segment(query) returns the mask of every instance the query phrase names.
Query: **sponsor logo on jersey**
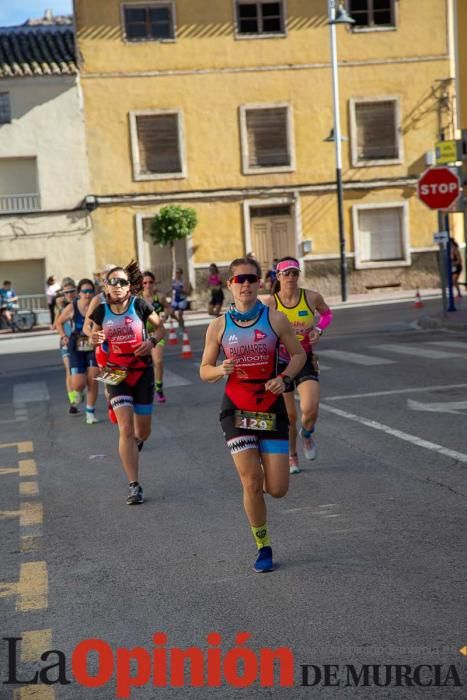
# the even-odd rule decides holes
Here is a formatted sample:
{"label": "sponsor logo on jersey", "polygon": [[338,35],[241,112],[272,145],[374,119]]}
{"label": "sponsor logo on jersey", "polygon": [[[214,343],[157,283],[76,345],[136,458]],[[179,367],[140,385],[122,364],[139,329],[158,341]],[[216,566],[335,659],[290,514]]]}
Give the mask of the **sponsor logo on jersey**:
{"label": "sponsor logo on jersey", "polygon": [[267,334],[263,333],[261,330],[255,329],[255,333],[254,340],[256,342],[264,339],[267,338]]}
{"label": "sponsor logo on jersey", "polygon": [[124,320],[125,324],[127,325],[131,325],[133,323],[133,319],[131,317],[127,316],[126,316]]}
{"label": "sponsor logo on jersey", "polygon": [[231,334],[228,339],[228,342],[231,343],[238,342],[238,338],[237,335],[233,334]]}
{"label": "sponsor logo on jersey", "polygon": [[304,317],[302,316],[307,316],[309,315],[309,311],[307,310],[301,310],[298,312],[298,316]]}

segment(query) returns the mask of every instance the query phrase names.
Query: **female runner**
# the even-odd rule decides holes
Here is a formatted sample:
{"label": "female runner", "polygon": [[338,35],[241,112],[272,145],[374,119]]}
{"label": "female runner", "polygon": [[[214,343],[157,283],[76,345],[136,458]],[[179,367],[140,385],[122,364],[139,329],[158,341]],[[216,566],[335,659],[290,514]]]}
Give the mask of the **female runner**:
{"label": "female runner", "polygon": [[[161,297],[157,292],[155,284],[155,275],[150,271],[143,272],[143,291],[142,298],[151,306],[161,319],[164,318],[166,309],[170,309],[169,305]],[[161,404],[166,403],[166,398],[163,389],[163,373],[164,369],[163,362],[163,351],[165,344],[165,340],[161,339],[151,353],[154,366],[156,400]],[[152,332],[155,328],[148,322],[147,327],[148,334]]]}
{"label": "female runner", "polygon": [[[140,289],[141,273],[130,266],[128,268],[116,267],[107,272],[105,287],[105,301],[99,304],[89,315],[93,323],[91,339],[95,346],[105,344],[105,350],[100,349],[100,355],[106,355],[107,364],[103,371],[101,379],[105,382],[111,406],[119,426],[119,454],[129,482],[129,492],[126,503],[132,505],[144,503],[143,492],[138,480],[139,450],[150,434],[154,388],[154,376],[151,364],[151,352],[165,332],[158,316],[147,302],[131,293]],[[148,320],[156,330],[155,334],[147,338],[146,325]]]}
{"label": "female runner", "polygon": [[[296,335],[306,353],[306,363],[284,394],[290,425],[289,433],[290,461],[290,473],[300,472],[296,447],[297,437],[297,414],[294,396],[295,386],[300,397],[300,406],[302,415],[300,434],[303,439],[304,454],[307,460],[314,460],[317,456],[317,449],[312,436],[318,416],[320,391],[319,382],[319,370],[317,358],[313,351],[313,345],[317,343],[323,331],[332,322],[332,312],[319,292],[299,288],[300,265],[297,259],[291,257],[281,258],[277,265],[277,278],[274,295],[263,299],[265,304],[283,313],[294,328]],[[286,366],[289,356],[286,348],[281,347],[279,356],[282,368]],[[314,326],[316,311],[320,316],[318,324]]]}
{"label": "female runner", "polygon": [[[305,362],[305,355],[287,319],[281,314],[263,305],[257,298],[261,272],[258,262],[249,258],[238,258],[231,263],[227,285],[235,300],[228,312],[210,323],[206,336],[206,342],[200,369],[201,380],[212,382],[227,378],[220,419],[223,431],[243,487],[243,503],[258,549],[254,570],[259,573],[273,570],[272,551],[269,538],[263,489],[273,497],[280,498],[287,493],[289,481],[288,448],[288,421],[285,406],[281,395]],[[284,344],[291,357],[282,374],[277,375],[277,354],[279,341]],[[221,348],[226,358],[220,365],[216,364]]]}

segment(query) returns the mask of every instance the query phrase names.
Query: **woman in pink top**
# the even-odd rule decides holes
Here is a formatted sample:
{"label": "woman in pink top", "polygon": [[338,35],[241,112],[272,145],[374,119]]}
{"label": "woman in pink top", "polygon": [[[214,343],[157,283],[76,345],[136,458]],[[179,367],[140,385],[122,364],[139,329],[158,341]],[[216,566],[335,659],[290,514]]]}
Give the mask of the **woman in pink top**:
{"label": "woman in pink top", "polygon": [[222,280],[219,274],[217,266],[215,264],[211,264],[209,268],[209,275],[207,285],[211,293],[210,299],[208,303],[208,315],[220,316],[224,300],[224,295],[222,289]]}

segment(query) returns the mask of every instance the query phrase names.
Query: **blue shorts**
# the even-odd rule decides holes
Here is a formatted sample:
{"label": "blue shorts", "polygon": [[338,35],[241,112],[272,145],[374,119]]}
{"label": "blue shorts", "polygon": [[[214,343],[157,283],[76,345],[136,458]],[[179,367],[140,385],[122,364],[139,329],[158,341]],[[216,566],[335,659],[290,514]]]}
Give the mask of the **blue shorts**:
{"label": "blue shorts", "polygon": [[183,311],[187,309],[188,305],[188,300],[184,299],[177,302],[178,301],[173,301],[171,304],[171,308],[174,310],[178,310]]}
{"label": "blue shorts", "polygon": [[71,351],[69,352],[70,364],[70,371],[72,375],[82,374],[86,374],[88,368],[93,367],[98,367],[97,362],[95,356],[94,350],[86,352]]}

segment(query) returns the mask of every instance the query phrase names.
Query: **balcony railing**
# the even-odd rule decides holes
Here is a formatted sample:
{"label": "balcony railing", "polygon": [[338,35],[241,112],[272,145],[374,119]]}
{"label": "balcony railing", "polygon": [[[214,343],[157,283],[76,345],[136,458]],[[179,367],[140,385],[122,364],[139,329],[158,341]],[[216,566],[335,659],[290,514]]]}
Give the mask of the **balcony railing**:
{"label": "balcony railing", "polygon": [[18,305],[19,309],[24,310],[34,311],[48,309],[46,294],[32,294],[30,295],[18,295]]}
{"label": "balcony railing", "polygon": [[40,194],[20,194],[18,195],[0,195],[0,213],[16,213],[34,211],[40,210],[41,207],[40,202]]}

